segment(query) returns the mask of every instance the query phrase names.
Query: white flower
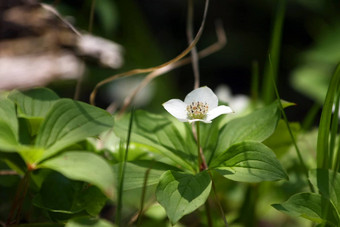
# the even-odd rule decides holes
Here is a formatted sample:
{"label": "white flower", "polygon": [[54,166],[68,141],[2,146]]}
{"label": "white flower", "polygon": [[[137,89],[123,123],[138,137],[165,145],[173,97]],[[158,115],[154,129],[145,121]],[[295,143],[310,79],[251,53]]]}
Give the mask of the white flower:
{"label": "white flower", "polygon": [[245,111],[250,104],[250,99],[248,96],[240,94],[241,95],[233,95],[230,88],[226,85],[222,84],[217,87],[215,91],[217,96],[218,97],[220,101],[227,103],[236,113],[240,113]]}
{"label": "white flower", "polygon": [[233,113],[232,109],[228,106],[223,106],[225,105],[218,106],[218,99],[211,89],[207,87],[201,87],[194,90],[188,94],[185,98],[184,102],[178,99],[172,99],[164,103],[163,106],[168,112],[179,120],[183,122],[187,122],[192,123],[192,122],[201,121],[205,123],[210,123],[215,118],[223,114]]}

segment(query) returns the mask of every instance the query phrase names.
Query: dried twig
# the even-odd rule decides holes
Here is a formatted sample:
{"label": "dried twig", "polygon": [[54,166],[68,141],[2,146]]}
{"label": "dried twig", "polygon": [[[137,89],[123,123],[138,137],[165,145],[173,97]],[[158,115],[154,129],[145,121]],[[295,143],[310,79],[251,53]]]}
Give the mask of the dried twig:
{"label": "dried twig", "polygon": [[126,72],[117,74],[110,77],[98,83],[93,90],[90,96],[90,103],[95,106],[95,99],[98,89],[102,86],[110,82],[119,78],[126,77],[138,74],[152,72],[165,67],[178,61],[187,55],[191,50],[197,43],[201,36],[202,35],[206,19],[209,4],[209,0],[205,0],[205,5],[203,17],[200,28],[199,29],[193,41],[184,51],[174,58],[158,66],[142,69],[136,69]]}
{"label": "dried twig", "polygon": [[[146,76],[142,82],[139,85],[129,96],[125,98],[123,105],[119,113],[119,115],[123,114],[130,105],[135,97],[141,89],[142,89],[147,85],[154,79],[159,76],[164,74],[174,69],[182,66],[187,64],[191,62],[191,58],[187,57],[179,61],[154,71]],[[198,53],[198,57],[201,58],[211,55],[211,54],[220,50],[226,45],[227,41],[227,39],[222,24],[218,21],[216,24],[217,42],[206,48],[202,50]]]}
{"label": "dried twig", "polygon": [[[199,65],[198,63],[199,59],[198,57],[197,50],[196,46],[192,48],[191,53],[192,64],[194,75],[194,89],[196,89],[199,87],[200,81]],[[193,39],[193,27],[194,4],[193,0],[188,0],[188,5],[187,24],[187,33],[188,43],[191,43]]]}
{"label": "dried twig", "polygon": [[12,170],[1,170],[0,172],[0,176],[7,175],[18,175],[18,173],[16,171]]}

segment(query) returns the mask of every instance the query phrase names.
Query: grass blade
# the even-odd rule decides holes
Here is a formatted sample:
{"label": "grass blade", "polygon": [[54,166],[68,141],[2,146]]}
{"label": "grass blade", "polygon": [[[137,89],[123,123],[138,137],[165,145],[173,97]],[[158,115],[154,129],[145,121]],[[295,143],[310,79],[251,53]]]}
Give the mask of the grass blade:
{"label": "grass blade", "polygon": [[265,67],[264,78],[262,86],[263,91],[262,96],[263,101],[268,104],[274,100],[275,94],[272,85],[272,77],[276,81],[277,79],[279,60],[281,40],[282,36],[282,32],[285,14],[285,8],[286,0],[278,0],[277,10],[272,33],[270,46],[269,50],[269,54],[271,57],[272,62],[267,62]]}
{"label": "grass blade", "polygon": [[259,91],[259,66],[258,61],[253,61],[252,64],[252,73],[251,90],[251,100],[252,98],[253,103],[256,103],[258,99]]}
{"label": "grass blade", "polygon": [[337,93],[337,89],[339,89],[340,77],[340,65],[339,63],[331,79],[330,84],[328,89],[321,116],[318,133],[317,148],[317,168],[327,169],[331,167],[330,164],[330,152],[329,139],[331,122],[332,114],[332,109],[335,97]]}
{"label": "grass blade", "polygon": [[321,106],[319,103],[315,102],[306,115],[302,123],[302,129],[306,130],[306,131],[310,129],[313,125],[313,123],[314,123]]}
{"label": "grass blade", "polygon": [[122,196],[123,191],[124,179],[126,164],[128,156],[128,153],[131,135],[132,126],[134,113],[134,109],[132,109],[131,112],[129,124],[129,128],[128,130],[126,146],[124,158],[122,163],[121,164],[120,175],[119,184],[118,195],[117,204],[116,223],[118,226],[122,226],[122,202]]}
{"label": "grass blade", "polygon": [[[299,160],[304,173],[306,176],[307,182],[309,186],[311,191],[314,192],[314,188],[313,187],[308,179],[308,170],[306,166],[302,157],[301,153],[294,136],[293,134],[290,126],[288,120],[281,102],[279,102],[279,106],[286,125],[291,138],[297,154]],[[276,83],[273,76],[272,79],[272,81],[274,90],[277,98],[279,100],[281,100],[276,84]],[[269,62],[271,66],[271,59],[269,55]]]}
{"label": "grass blade", "polygon": [[336,92],[338,93],[336,98],[334,111],[332,121],[331,131],[330,148],[330,154],[331,160],[330,160],[332,168],[334,171],[336,168],[337,162],[337,152],[335,146],[338,131],[339,115],[338,117],[340,102],[340,89]]}
{"label": "grass blade", "polygon": [[335,100],[334,111],[332,118],[331,128],[330,141],[330,148],[329,146],[330,155],[329,166],[333,168],[336,166],[334,165],[333,165],[335,158],[335,144],[337,136],[338,128],[338,122],[339,102],[340,93],[338,90],[337,94],[338,93]]}

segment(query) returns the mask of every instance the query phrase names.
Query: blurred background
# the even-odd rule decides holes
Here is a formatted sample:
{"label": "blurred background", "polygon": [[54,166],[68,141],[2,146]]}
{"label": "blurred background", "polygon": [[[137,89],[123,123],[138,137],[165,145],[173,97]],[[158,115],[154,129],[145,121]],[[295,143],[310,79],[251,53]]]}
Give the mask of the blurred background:
{"label": "blurred background", "polygon": [[[252,1],[218,0],[210,2],[205,30],[197,45],[199,51],[217,42],[215,22],[221,21],[227,37],[227,44],[220,50],[200,60],[199,65],[201,77],[201,85],[206,85],[215,90],[222,85],[230,87],[229,93],[250,95],[254,63],[258,64],[258,74],[259,94],[267,86],[262,84],[271,44],[274,27],[280,31],[279,26],[275,25],[275,19],[279,14],[283,15],[282,34],[276,34],[281,45],[277,53],[278,66],[277,83],[281,98],[298,104],[295,108],[290,108],[288,112],[289,120],[300,121],[312,106],[322,105],[329,79],[340,58],[340,2],[336,0],[264,0]],[[79,99],[87,102],[95,84],[115,74],[138,68],[145,68],[155,66],[174,58],[188,46],[186,34],[187,1],[177,0],[138,0],[75,0],[71,1],[57,0],[47,0],[42,2],[55,7],[64,19],[84,34],[89,33],[120,44],[123,64],[115,70],[92,61],[86,61]],[[136,102],[136,106],[158,112],[162,103],[170,98],[182,98],[193,89],[194,79],[191,65],[187,64],[157,78],[147,87]],[[117,80],[99,89],[96,105],[105,108],[114,102],[120,105],[131,89],[139,84],[145,74]],[[76,80],[51,82],[48,86],[56,91],[61,97],[74,97]],[[194,31],[196,34],[202,19],[204,1],[194,1]]]}
{"label": "blurred background", "polygon": [[[227,38],[227,43],[224,48],[200,60],[199,64],[202,86],[206,85],[219,93],[224,97],[230,98],[242,94],[250,97],[254,72],[253,68],[254,62],[258,62],[258,74],[259,94],[266,88],[263,84],[274,30],[277,15],[283,15],[282,35],[276,35],[281,43],[278,53],[277,85],[282,99],[296,103],[295,107],[287,108],[288,120],[303,122],[311,109],[319,115],[330,78],[336,66],[340,61],[340,1],[336,0],[215,0],[211,0],[204,32],[197,45],[199,51],[217,42],[215,26],[217,20],[222,22]],[[64,19],[84,34],[89,33],[120,45],[123,64],[115,69],[103,66],[97,62],[81,57],[85,62],[79,94],[79,99],[88,103],[90,94],[97,83],[115,74],[138,68],[146,68],[159,65],[173,58],[183,51],[188,45],[186,34],[187,1],[179,0],[52,0],[41,1],[55,7]],[[243,206],[239,205],[240,215],[239,220],[253,220],[244,216],[252,212],[248,200],[253,204],[259,203],[258,210],[264,211],[271,207],[267,204],[285,201],[289,196],[301,190],[299,175],[290,176],[290,181],[274,186],[270,183],[265,183],[260,186],[220,182],[221,187],[228,196],[224,203],[230,205],[230,212],[244,200]],[[165,113],[161,104],[172,98],[182,99],[195,87],[192,66],[188,64],[158,77],[141,92],[135,101],[135,106],[155,112]],[[114,101],[119,108],[123,101],[146,75],[144,74],[117,80],[100,88],[95,103],[105,109]],[[56,80],[47,85],[62,97],[74,97],[77,80]],[[197,32],[202,19],[204,1],[194,1],[194,31]],[[287,168],[297,164],[295,156],[278,155],[288,172],[293,172]],[[270,193],[265,193],[261,200],[251,196],[260,191],[280,194],[283,190],[287,194],[274,201]],[[6,36],[0,36],[0,55],[6,53],[1,48]],[[290,142],[289,133],[282,138],[282,133],[279,139]],[[310,153],[306,158],[313,164],[313,158]],[[316,134],[313,130],[311,142],[315,142]],[[276,216],[266,215],[275,222]],[[5,68],[0,66],[0,76]],[[292,125],[298,131],[300,125]],[[267,141],[267,144],[274,143],[277,141]],[[278,127],[283,131],[284,125]],[[270,210],[277,215],[278,211]],[[316,120],[312,125],[318,125]],[[286,226],[292,226],[288,221]],[[39,48],[39,44],[32,48]],[[42,69],[36,67],[37,72]],[[263,226],[270,226],[262,222]],[[288,218],[282,214],[283,219]],[[131,203],[135,203],[132,197]]]}
{"label": "blurred background", "polygon": [[[223,49],[200,60],[201,85],[206,85],[214,89],[223,84],[228,85],[233,94],[243,94],[250,95],[252,68],[252,63],[257,60],[259,67],[259,82],[260,86],[268,56],[275,16],[280,8],[285,7],[285,13],[282,35],[282,44],[279,55],[278,78],[277,84],[282,98],[298,104],[296,108],[292,108],[288,112],[290,120],[301,120],[314,102],[322,104],[324,96],[330,76],[340,58],[340,2],[335,0],[286,0],[286,6],[279,1],[265,0],[252,1],[219,0],[211,1],[204,33],[197,45],[198,51],[216,42],[215,21],[221,20],[227,36],[227,44]],[[106,69],[95,64],[87,64],[85,76],[81,91],[81,99],[87,102],[90,93],[96,83],[114,74],[136,68],[144,68],[160,64],[174,57],[187,47],[186,26],[187,2],[180,0],[141,0],[137,1],[129,0],[96,0],[94,9],[92,30],[93,34],[116,42],[122,46],[124,63],[122,67],[116,70]],[[170,98],[176,97],[182,99],[193,88],[194,80],[191,64],[174,70],[156,79],[147,90],[149,90],[143,103],[143,108],[159,111],[162,103]],[[45,2],[52,5],[69,21],[82,32],[88,32],[91,15],[92,0],[81,1],[77,0],[69,1],[58,0]],[[144,75],[134,76],[134,82],[127,79],[116,80],[100,89],[97,104],[102,107],[107,107],[113,100],[120,101],[125,94],[121,91],[113,91],[125,84],[136,84]],[[73,96],[75,82],[63,82],[49,85],[62,96]],[[195,33],[198,29],[203,15],[204,1],[194,1]]]}

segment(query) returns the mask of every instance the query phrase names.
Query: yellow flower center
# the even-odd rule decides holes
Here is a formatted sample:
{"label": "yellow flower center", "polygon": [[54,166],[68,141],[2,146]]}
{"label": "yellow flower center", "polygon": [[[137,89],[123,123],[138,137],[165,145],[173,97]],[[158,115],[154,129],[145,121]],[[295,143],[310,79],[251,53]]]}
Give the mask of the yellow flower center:
{"label": "yellow flower center", "polygon": [[209,108],[208,104],[205,102],[206,103],[201,102],[197,101],[199,102],[192,102],[191,104],[187,105],[187,114],[189,119],[203,119],[205,118]]}

